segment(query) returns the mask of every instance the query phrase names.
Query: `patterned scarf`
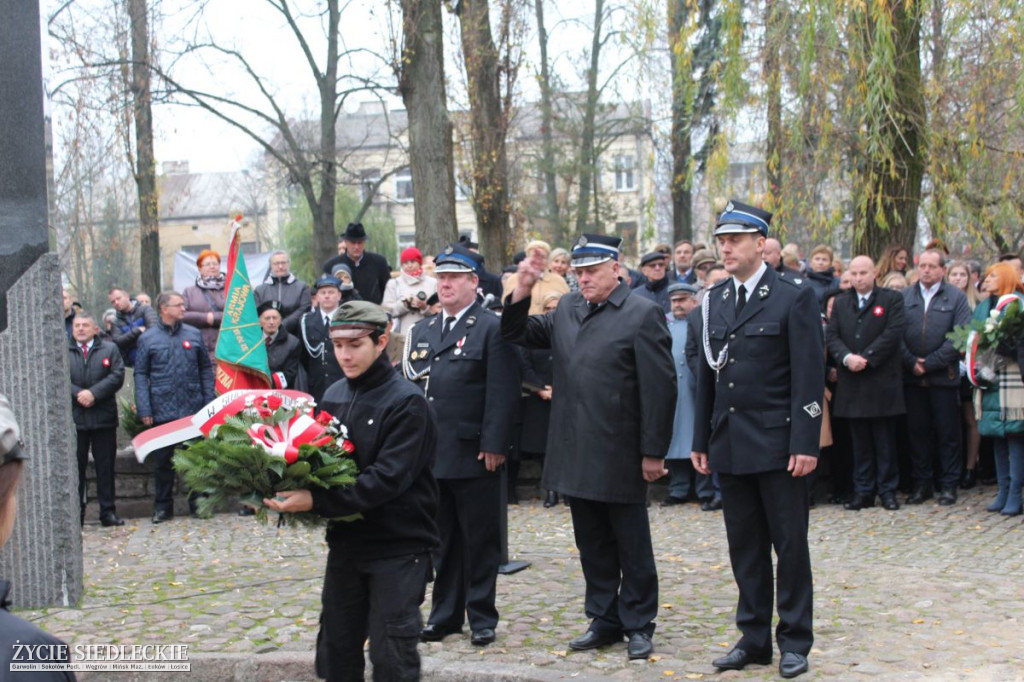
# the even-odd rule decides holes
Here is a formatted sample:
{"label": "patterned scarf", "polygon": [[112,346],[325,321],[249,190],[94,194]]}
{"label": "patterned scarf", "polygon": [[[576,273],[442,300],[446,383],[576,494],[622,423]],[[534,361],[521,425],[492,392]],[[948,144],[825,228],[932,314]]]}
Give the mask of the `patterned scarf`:
{"label": "patterned scarf", "polygon": [[196,286],[201,289],[208,290],[219,290],[224,288],[225,284],[225,277],[224,273],[219,273],[215,276],[209,277],[198,276],[196,280]]}
{"label": "patterned scarf", "polygon": [[[1000,416],[1003,421],[1024,421],[1024,384],[1022,380],[1020,367],[1016,361],[1008,360],[1004,368],[999,371],[997,389],[999,393]],[[975,415],[981,415],[981,390],[975,390]]]}

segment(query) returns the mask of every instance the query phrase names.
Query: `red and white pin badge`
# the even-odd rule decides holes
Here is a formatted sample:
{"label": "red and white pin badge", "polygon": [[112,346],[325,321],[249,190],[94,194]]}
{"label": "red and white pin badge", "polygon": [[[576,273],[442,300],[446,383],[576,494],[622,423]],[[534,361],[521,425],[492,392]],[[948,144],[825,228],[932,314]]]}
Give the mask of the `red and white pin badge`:
{"label": "red and white pin badge", "polygon": [[110,360],[107,356],[102,359],[102,366],[106,367],[110,367],[111,365]]}
{"label": "red and white pin badge", "polygon": [[873,309],[873,315],[876,317],[881,317],[884,313],[884,309],[881,305],[876,305]]}
{"label": "red and white pin badge", "polygon": [[453,355],[461,355],[463,346],[466,340],[466,336],[461,337],[456,343],[456,348]]}
{"label": "red and white pin badge", "polygon": [[189,340],[184,340],[182,344],[183,348],[187,350],[191,349],[192,346]]}

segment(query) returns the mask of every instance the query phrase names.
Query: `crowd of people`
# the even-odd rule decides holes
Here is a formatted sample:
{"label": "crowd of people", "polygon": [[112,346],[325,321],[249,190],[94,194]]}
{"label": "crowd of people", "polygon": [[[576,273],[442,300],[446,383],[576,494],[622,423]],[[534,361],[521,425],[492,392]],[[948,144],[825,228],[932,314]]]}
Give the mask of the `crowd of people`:
{"label": "crowd of people", "polygon": [[[398,620],[426,641],[440,641],[469,625],[473,645],[495,642],[500,500],[518,503],[520,460],[541,460],[543,505],[569,504],[586,586],[587,630],[568,644],[574,650],[595,649],[626,638],[629,658],[650,656],[657,612],[657,578],[648,520],[648,483],[668,475],[665,508],[696,501],[705,512],[723,512],[740,599],[736,619],[743,638],[713,665],[726,670],[772,661],[772,594],[781,620],[776,635],[784,678],[804,673],[811,644],[811,574],[806,542],[809,507],[827,501],[854,512],[868,507],[957,503],[958,491],[994,478],[997,490],[988,511],[1020,516],[1024,481],[1024,390],[1021,348],[1004,348],[994,390],[975,389],[950,335],[955,329],[999,315],[997,304],[1006,294],[1024,299],[1020,256],[1007,253],[990,264],[952,259],[943,244],[933,241],[912,260],[906,247],[893,244],[877,260],[862,254],[843,262],[827,244],[803,251],[770,237],[771,213],[732,201],[716,222],[714,243],[661,244],[626,267],[618,238],[586,233],[567,250],[533,239],[501,273],[489,273],[475,243],[464,237],[434,257],[406,247],[395,274],[384,256],[368,251],[363,225],[349,224],[318,279],[309,285],[292,274],[287,252],[271,253],[269,275],[253,292],[275,386],[306,391],[336,416],[357,413],[393,426],[358,435],[361,473],[352,489],[267,500],[273,510],[365,515],[366,523],[332,525],[322,626],[341,638],[318,647],[318,670],[362,670],[353,653],[369,633],[373,663],[410,677],[419,661]],[[137,415],[149,427],[193,414],[213,397],[214,353],[225,300],[219,253],[203,251],[195,285],[155,299],[110,289],[111,310],[100,323],[65,298],[83,514],[86,502],[85,463],[92,450],[102,525],[121,525],[114,504],[115,395],[132,367]],[[156,451],[154,524],[173,519],[173,445]],[[422,628],[419,613],[424,576],[435,574],[430,615]],[[393,548],[368,538],[367,527],[394,538]],[[362,578],[360,595],[349,594],[353,576]],[[403,466],[402,449],[419,453]],[[413,515],[396,525],[395,511]],[[771,548],[780,562],[773,575]],[[409,416],[398,428],[394,414]]]}

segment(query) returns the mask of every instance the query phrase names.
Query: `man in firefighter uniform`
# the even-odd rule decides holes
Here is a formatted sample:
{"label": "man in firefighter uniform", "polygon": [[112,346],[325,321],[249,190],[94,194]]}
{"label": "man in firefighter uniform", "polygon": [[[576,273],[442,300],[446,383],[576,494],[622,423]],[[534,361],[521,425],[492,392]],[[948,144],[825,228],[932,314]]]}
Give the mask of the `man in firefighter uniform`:
{"label": "man in firefighter uniform", "polygon": [[[699,352],[692,461],[700,473],[718,472],[732,568],[740,592],[735,621],[743,636],[730,653],[712,661],[716,669],[735,670],[750,664],[769,664],[772,659],[772,600],[776,594],[779,619],[776,636],[781,655],[779,672],[788,679],[808,671],[807,657],[812,645],[812,581],[808,542],[808,493],[805,476],[815,468],[818,456],[824,384],[823,340],[818,303],[813,290],[788,274],[779,274],[765,264],[762,254],[772,214],[732,201],[717,221],[715,236],[729,278],[710,288],[702,304],[696,333]],[[778,557],[778,569],[773,592],[773,547]]]}
{"label": "man in firefighter uniform", "polygon": [[512,443],[520,394],[520,377],[514,348],[501,338],[499,318],[475,302],[483,257],[455,243],[436,258],[437,292],[443,311],[416,323],[407,337],[403,366],[406,377],[420,384],[437,416],[438,434],[434,473],[440,487],[439,527],[442,544],[435,558],[436,571],[430,616],[421,636],[424,641],[438,641],[461,630],[468,617],[472,644],[483,646],[494,641],[498,617],[495,601],[496,578],[501,556],[499,528],[501,480],[499,470]]}

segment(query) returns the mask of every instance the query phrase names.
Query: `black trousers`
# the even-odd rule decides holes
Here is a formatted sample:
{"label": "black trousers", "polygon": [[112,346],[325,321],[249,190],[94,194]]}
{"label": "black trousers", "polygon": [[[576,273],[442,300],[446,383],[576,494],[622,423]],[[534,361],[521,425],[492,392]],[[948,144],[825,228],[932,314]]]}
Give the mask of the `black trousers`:
{"label": "black trousers", "polygon": [[878,417],[874,418],[847,418],[853,449],[854,473],[854,491],[860,496],[896,494],[899,481],[899,473],[896,449],[896,421],[903,417]]}
{"label": "black trousers", "polygon": [[77,456],[79,483],[79,498],[83,520],[87,499],[86,472],[89,453],[91,448],[95,467],[97,483],[97,496],[101,518],[116,511],[115,504],[115,474],[114,470],[116,455],[116,427],[77,431]]}
{"label": "black trousers", "polygon": [[155,496],[154,511],[163,511],[173,514],[174,509],[173,490],[175,479],[175,472],[173,467],[172,456],[177,445],[173,445],[154,450],[148,457],[154,461],[154,486]]}
{"label": "black trousers", "polygon": [[[956,488],[962,476],[963,464],[960,454],[960,410],[959,387],[922,387],[906,385],[904,390],[907,412],[907,427],[909,433],[915,486],[931,487],[937,483],[941,489]],[[937,477],[934,471],[934,463],[937,459],[939,468]]]}
{"label": "black trousers", "polygon": [[374,681],[383,682],[411,681],[420,679],[420,660],[417,649],[423,622],[419,608],[425,598],[425,587],[430,575],[430,559],[427,553],[373,560],[363,559],[344,552],[330,550],[322,595],[322,611],[316,649],[316,674],[332,682],[364,680],[365,661],[363,647],[368,636]]}
{"label": "black trousers", "polygon": [[[726,530],[733,573],[739,589],[736,623],[743,636],[737,646],[752,654],[766,654],[772,651],[771,627],[774,596],[777,592],[778,623],[776,637],[780,651],[808,655],[813,643],[812,624],[813,587],[807,536],[809,516],[806,477],[796,478],[784,470],[748,475],[719,474]],[[773,547],[777,556],[778,568],[773,591]]]}
{"label": "black trousers", "polygon": [[591,619],[590,630],[610,634],[641,632],[653,635],[658,606],[658,579],[651,538],[646,504],[616,504],[571,497],[570,504],[576,543],[586,584],[585,597],[585,613]]}
{"label": "black trousers", "polygon": [[438,520],[441,542],[434,561],[436,572],[432,595],[432,607],[428,620],[430,624],[453,629],[460,628],[467,617],[472,630],[497,627],[499,615],[495,605],[497,572],[501,559],[500,524],[501,476],[489,475],[484,477],[463,479],[438,479],[440,494]]}

